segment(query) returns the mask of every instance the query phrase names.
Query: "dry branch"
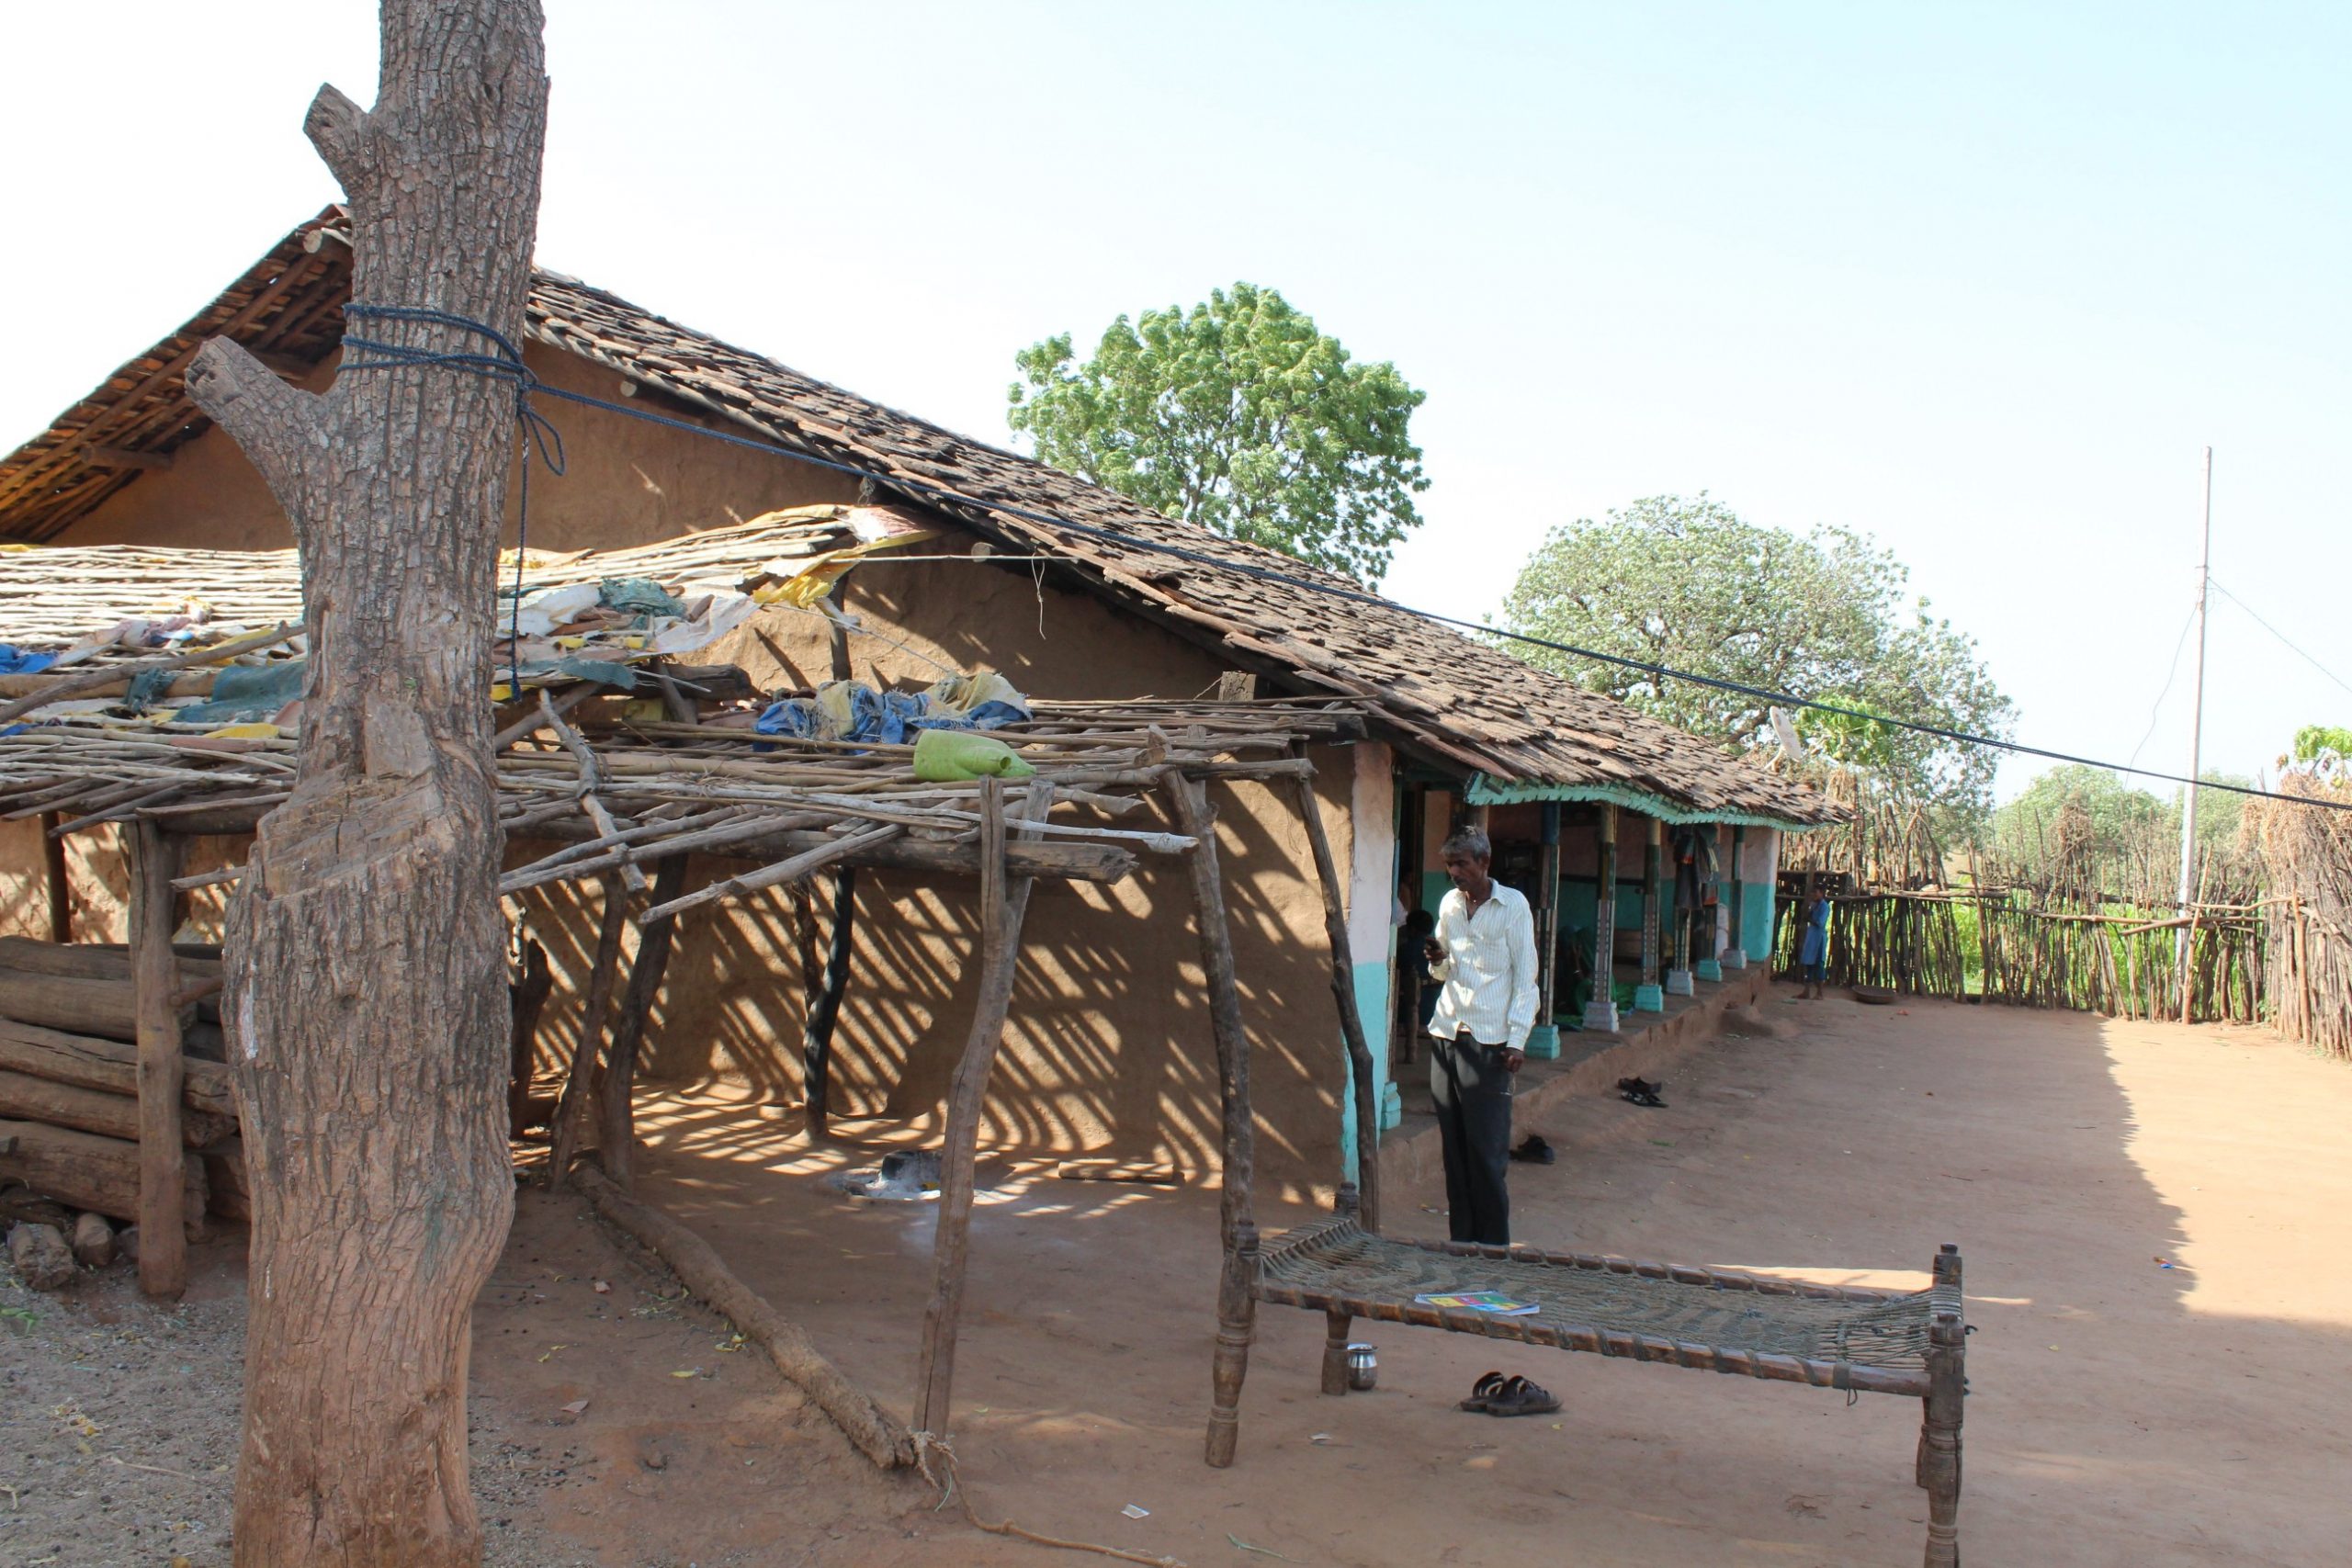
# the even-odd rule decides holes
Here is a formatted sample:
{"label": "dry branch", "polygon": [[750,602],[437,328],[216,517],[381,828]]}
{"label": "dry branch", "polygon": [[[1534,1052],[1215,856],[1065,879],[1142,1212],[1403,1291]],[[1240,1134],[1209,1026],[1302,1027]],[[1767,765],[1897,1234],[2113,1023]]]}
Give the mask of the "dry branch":
{"label": "dry branch", "polygon": [[570,1177],[600,1214],[658,1255],[688,1288],[767,1351],[783,1376],[808,1395],[865,1456],[884,1469],[906,1468],[914,1463],[914,1446],[904,1427],[847,1380],[815,1347],[807,1335],[735,1276],[710,1246],[684,1224],[625,1193],[593,1165],[575,1166]]}

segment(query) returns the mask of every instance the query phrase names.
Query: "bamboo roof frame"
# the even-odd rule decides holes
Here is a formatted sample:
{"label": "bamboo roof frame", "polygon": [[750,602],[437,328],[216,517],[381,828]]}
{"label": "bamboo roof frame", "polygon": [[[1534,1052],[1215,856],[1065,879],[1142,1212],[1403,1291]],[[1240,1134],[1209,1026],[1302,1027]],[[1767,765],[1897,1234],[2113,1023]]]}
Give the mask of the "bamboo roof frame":
{"label": "bamboo roof frame", "polygon": [[[1378,1162],[1371,1054],[1355,1008],[1341,891],[1315,798],[1307,743],[1360,739],[1365,716],[1353,704],[1323,700],[1036,702],[1030,720],[995,729],[1035,771],[1021,784],[1025,804],[1009,821],[1003,779],[942,784],[913,778],[911,747],[777,737],[707,723],[571,724],[547,692],[497,739],[500,824],[510,837],[569,841],[503,877],[501,893],[597,877],[607,891],[607,932],[617,933],[619,874],[643,862],[661,865],[617,1025],[607,1040],[594,1003],[559,1104],[551,1179],[571,1179],[571,1131],[591,1109],[582,1089],[594,1078],[604,1147],[577,1182],[601,1213],[637,1235],[733,1319],[872,1461],[887,1468],[916,1464],[946,1436],[982,1101],[1012,996],[1027,891],[1037,876],[1118,882],[1148,852],[1186,864],[1209,991],[1223,1103],[1223,1318],[1250,1223],[1253,1135],[1241,1008],[1205,784],[1255,780],[1286,791],[1306,827],[1324,902],[1337,1010],[1350,1061],[1343,1092],[1358,1104],[1354,1156],[1369,1223],[1377,1223]],[[808,1338],[755,1295],[686,1226],[629,1197],[633,1061],[679,913],[699,903],[859,864],[972,875],[979,879],[982,946],[981,996],[951,1092],[943,1156],[944,1188],[911,1429],[848,1382]],[[113,824],[133,840],[141,1007],[179,995],[177,964],[165,945],[174,888],[231,880],[229,872],[175,879],[187,837],[248,832],[294,788],[294,738],[219,740],[185,725],[138,734],[79,715],[0,736],[0,818],[42,817],[52,840]],[[755,872],[682,895],[687,854],[760,862]],[[141,1144],[178,1160],[178,1111],[148,1107],[142,1075]],[[1053,820],[1056,807],[1116,823],[1158,795],[1177,830]],[[141,1214],[176,1230],[180,1201],[141,1167]],[[155,1055],[178,1061],[177,1029],[155,1034]],[[605,966],[616,965],[618,943],[599,943]]]}

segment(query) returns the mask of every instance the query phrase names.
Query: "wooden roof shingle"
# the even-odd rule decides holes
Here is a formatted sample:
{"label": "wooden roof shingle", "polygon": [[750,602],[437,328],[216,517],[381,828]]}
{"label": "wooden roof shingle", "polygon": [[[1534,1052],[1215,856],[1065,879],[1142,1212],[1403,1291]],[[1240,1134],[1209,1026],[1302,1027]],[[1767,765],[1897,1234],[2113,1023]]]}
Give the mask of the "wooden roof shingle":
{"label": "wooden roof shingle", "polygon": [[[878,483],[1012,547],[1058,556],[1094,592],[1290,687],[1362,701],[1409,746],[1507,787],[1550,786],[1652,805],[1680,817],[1752,818],[1804,827],[1846,815],[1817,791],[1384,600],[1365,595],[1358,584],[1260,547],[1222,537],[1030,458],[960,435],[654,314],[614,294],[541,269],[528,302],[528,334],[770,444],[872,475]],[[333,209],[289,236],[204,311],[67,412],[52,427],[0,462],[0,537],[51,538],[141,472],[140,453],[164,458],[207,426],[179,385],[187,360],[206,337],[223,333],[264,353],[288,375],[323,358],[340,341],[349,252],[321,232],[344,220]]]}

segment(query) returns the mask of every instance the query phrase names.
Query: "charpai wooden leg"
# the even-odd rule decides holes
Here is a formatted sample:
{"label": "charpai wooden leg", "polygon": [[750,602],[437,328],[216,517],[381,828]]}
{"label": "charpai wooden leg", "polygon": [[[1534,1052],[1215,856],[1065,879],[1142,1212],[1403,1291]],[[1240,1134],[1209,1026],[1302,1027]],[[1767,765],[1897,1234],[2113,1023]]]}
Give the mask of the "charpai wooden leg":
{"label": "charpai wooden leg", "polygon": [[1928,1528],[1924,1561],[1927,1568],[1958,1568],[1957,1515],[1962,1485],[1961,1436],[1964,1393],[1964,1328],[1957,1313],[1939,1313],[1931,1327],[1927,1359],[1930,1388],[1926,1397],[1919,1479],[1928,1495]]}
{"label": "charpai wooden leg", "polygon": [[1259,1240],[1254,1223],[1245,1220],[1236,1225],[1236,1246],[1227,1258],[1220,1285],[1217,1328],[1213,1371],[1213,1403],[1206,1440],[1206,1462],[1214,1468],[1228,1468],[1234,1461],[1238,1443],[1238,1403],[1254,1333],[1255,1297],[1250,1289],[1258,1269]]}
{"label": "charpai wooden leg", "polygon": [[1343,1395],[1349,1392],[1348,1348],[1352,1322],[1351,1314],[1340,1310],[1327,1310],[1327,1339],[1322,1361],[1321,1393],[1328,1395]]}

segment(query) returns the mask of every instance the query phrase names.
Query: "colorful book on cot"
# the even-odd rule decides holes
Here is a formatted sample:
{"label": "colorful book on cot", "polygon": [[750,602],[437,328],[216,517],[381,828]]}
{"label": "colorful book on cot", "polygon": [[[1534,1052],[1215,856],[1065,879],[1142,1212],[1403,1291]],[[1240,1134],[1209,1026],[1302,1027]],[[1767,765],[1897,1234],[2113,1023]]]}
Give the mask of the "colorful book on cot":
{"label": "colorful book on cot", "polygon": [[1520,1302],[1502,1293],[1492,1292],[1418,1294],[1414,1299],[1416,1303],[1445,1310],[1463,1310],[1482,1312],[1498,1315],[1531,1315],[1540,1311],[1537,1304]]}

